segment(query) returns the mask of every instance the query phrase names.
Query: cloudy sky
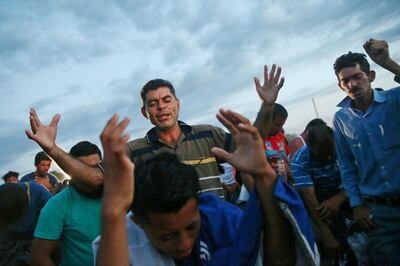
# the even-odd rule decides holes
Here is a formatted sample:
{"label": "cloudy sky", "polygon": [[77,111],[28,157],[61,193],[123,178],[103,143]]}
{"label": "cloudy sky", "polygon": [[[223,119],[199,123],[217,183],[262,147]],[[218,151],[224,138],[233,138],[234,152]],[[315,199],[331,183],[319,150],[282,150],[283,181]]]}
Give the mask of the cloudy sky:
{"label": "cloudy sky", "polygon": [[[169,79],[174,85],[181,102],[180,119],[192,124],[205,123],[218,125],[215,115],[219,107],[233,108],[254,120],[260,104],[252,80],[253,76],[262,76],[263,64],[277,63],[282,66],[286,82],[277,101],[287,106],[290,115],[285,128],[288,133],[300,133],[308,121],[316,117],[312,102],[314,98],[319,116],[330,123],[337,103],[344,95],[337,86],[332,67],[335,58],[348,51],[362,51],[362,45],[369,37],[388,40],[392,57],[400,62],[400,5],[398,1],[354,0],[263,1],[229,0],[218,1],[206,0],[146,1],[142,0],[94,1],[73,0],[65,1],[32,1],[4,0],[0,3],[0,74],[1,102],[0,109],[0,176],[9,170],[15,170],[23,174],[33,170],[33,158],[40,148],[25,136],[24,129],[29,128],[28,113],[30,107],[36,108],[43,122],[48,123],[54,114],[61,113],[57,144],[67,150],[80,139],[99,143],[98,136],[108,118],[115,112],[132,119],[129,131],[132,138],[142,137],[152,125],[140,115],[140,89],[148,80],[159,77]],[[372,64],[378,75],[375,86],[389,88],[395,86],[393,76]]]}

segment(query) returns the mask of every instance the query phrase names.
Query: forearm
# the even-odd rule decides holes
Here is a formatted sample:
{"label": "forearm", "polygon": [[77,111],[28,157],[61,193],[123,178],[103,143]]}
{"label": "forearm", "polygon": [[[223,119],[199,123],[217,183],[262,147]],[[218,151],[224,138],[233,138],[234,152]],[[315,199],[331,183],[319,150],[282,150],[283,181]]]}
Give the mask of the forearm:
{"label": "forearm", "polygon": [[91,167],[76,159],[67,153],[57,146],[45,152],[57,163],[59,167],[63,169],[70,177],[78,182],[74,184],[84,191],[89,192],[96,191],[99,186],[103,184],[103,174],[99,169]]}
{"label": "forearm", "polygon": [[264,228],[264,237],[263,241],[264,247],[264,265],[294,265],[296,260],[293,234],[289,223],[282,214],[277,204],[274,194],[275,181],[269,181],[273,179],[269,177],[270,178],[255,178],[254,183],[259,195],[265,219]]}
{"label": "forearm", "polygon": [[254,123],[254,126],[258,129],[259,133],[263,139],[268,136],[272,121],[273,105],[272,106],[268,106],[263,102],[258,113]]}
{"label": "forearm", "polygon": [[97,261],[96,265],[100,266],[109,265],[129,265],[129,261],[128,244],[126,228],[125,213],[118,210],[114,210],[111,208],[103,208],[101,216],[102,218],[101,239],[96,261]]}
{"label": "forearm", "polygon": [[242,172],[241,175],[243,183],[245,187],[248,192],[251,192],[254,186],[254,181],[251,175]]}
{"label": "forearm", "polygon": [[388,60],[388,61],[381,65],[381,66],[394,74],[394,75],[399,76],[400,74],[400,65],[398,63],[391,59]]}
{"label": "forearm", "polygon": [[309,214],[311,218],[317,226],[321,232],[323,234],[330,233],[331,231],[327,223],[323,220],[321,218],[316,209],[320,205],[315,195],[314,189],[310,188],[302,188],[304,189],[300,189],[300,194],[305,204]]}

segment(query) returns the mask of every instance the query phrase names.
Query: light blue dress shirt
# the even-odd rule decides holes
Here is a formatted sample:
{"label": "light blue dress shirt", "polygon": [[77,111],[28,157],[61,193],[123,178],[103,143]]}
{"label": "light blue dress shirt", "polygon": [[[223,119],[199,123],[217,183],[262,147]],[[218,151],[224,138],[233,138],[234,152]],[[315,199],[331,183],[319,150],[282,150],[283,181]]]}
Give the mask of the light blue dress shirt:
{"label": "light blue dress shirt", "polygon": [[342,179],[342,184],[349,196],[351,206],[354,207],[363,204],[363,196],[383,196],[400,195],[400,86],[389,90],[383,91],[373,90],[373,104],[369,107],[365,113],[353,107],[351,99],[347,97],[337,105],[342,108],[336,113],[333,121],[334,127],[334,133],[339,163]]}

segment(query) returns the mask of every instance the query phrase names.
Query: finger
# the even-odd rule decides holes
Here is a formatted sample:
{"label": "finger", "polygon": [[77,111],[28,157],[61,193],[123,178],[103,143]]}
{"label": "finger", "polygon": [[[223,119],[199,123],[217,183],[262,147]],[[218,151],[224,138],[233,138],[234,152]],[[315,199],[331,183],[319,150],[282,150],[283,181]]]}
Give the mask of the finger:
{"label": "finger", "polygon": [[286,78],[282,77],[278,85],[278,90],[279,90],[283,87],[285,79]]}
{"label": "finger", "polygon": [[238,132],[237,128],[225,117],[223,111],[222,113],[220,109],[220,114],[219,112],[216,116],[219,121],[229,130],[232,134],[233,135],[237,134]]}
{"label": "finger", "polygon": [[259,134],[258,129],[250,125],[248,125],[240,123],[239,125],[238,123],[238,127],[240,131],[244,131],[250,133],[254,140],[259,141],[257,140],[261,140],[261,138]]}
{"label": "finger", "polygon": [[126,117],[121,121],[114,127],[112,131],[112,135],[113,139],[120,139],[124,131],[130,122],[129,118]]}
{"label": "finger", "polygon": [[266,65],[264,65],[264,84],[269,80],[268,77],[268,66]]}
{"label": "finger", "polygon": [[222,149],[217,147],[213,147],[211,150],[211,151],[216,157],[220,158],[229,163],[231,163],[231,154]]}
{"label": "finger", "polygon": [[261,87],[260,81],[257,77],[253,77],[254,82],[256,87],[257,88]]}
{"label": "finger", "polygon": [[53,117],[50,124],[51,127],[57,127],[57,126],[59,122],[61,117],[60,114],[57,114],[54,116]]}
{"label": "finger", "polygon": [[34,136],[35,137],[33,133],[31,131],[27,130],[25,130],[25,133],[29,139],[34,140]]}
{"label": "finger", "polygon": [[113,151],[118,155],[116,156],[122,157],[126,156],[125,148],[128,141],[130,137],[129,134],[125,134],[119,138],[116,142],[113,148]]}
{"label": "finger", "polygon": [[33,108],[31,108],[29,114],[30,112],[30,117],[32,117],[36,127],[38,127],[42,124],[40,120],[38,115],[37,114],[36,110]]}
{"label": "finger", "polygon": [[269,79],[273,80],[274,78],[275,73],[276,69],[276,64],[273,64],[273,65],[270,72],[269,77]]}
{"label": "finger", "polygon": [[277,72],[274,78],[274,83],[278,83],[281,73],[281,67],[278,67],[277,70]]}
{"label": "finger", "polygon": [[249,120],[247,118],[240,114],[234,111],[230,110],[226,111],[239,122],[245,124],[249,125],[251,124]]}
{"label": "finger", "polygon": [[227,119],[234,125],[237,127],[237,126],[241,121],[241,120],[234,111],[230,110],[231,109],[226,110],[222,109],[221,112],[222,115]]}
{"label": "finger", "polygon": [[110,133],[115,126],[118,120],[118,115],[116,114],[114,114],[107,122],[101,134],[100,133],[100,138],[103,145],[104,147],[104,141],[109,137]]}
{"label": "finger", "polygon": [[38,127],[39,127],[37,123],[35,122],[35,118],[31,115],[30,114],[29,118],[31,130],[32,130],[33,134],[36,134]]}

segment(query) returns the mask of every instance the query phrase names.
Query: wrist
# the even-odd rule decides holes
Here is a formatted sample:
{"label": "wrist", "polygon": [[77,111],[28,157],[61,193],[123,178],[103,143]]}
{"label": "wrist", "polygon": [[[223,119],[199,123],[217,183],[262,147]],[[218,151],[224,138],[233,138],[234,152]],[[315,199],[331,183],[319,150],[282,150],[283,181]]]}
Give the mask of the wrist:
{"label": "wrist", "polygon": [[263,101],[260,111],[260,112],[267,113],[271,113],[273,112],[274,104],[275,103],[270,104],[272,103],[267,103],[264,101]]}

